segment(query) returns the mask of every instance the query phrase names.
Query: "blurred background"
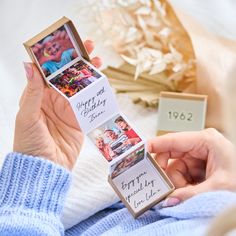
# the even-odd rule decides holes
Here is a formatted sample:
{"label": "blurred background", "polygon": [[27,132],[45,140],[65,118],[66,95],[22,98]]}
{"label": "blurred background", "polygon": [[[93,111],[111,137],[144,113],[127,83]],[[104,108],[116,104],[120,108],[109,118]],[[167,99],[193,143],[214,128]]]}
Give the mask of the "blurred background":
{"label": "blurred background", "polygon": [[[8,151],[12,151],[12,144],[14,128],[14,122],[20,96],[26,83],[24,71],[22,62],[30,60],[23,46],[23,42],[29,39],[63,16],[66,16],[72,20],[76,26],[83,40],[84,39],[90,38],[96,42],[96,48],[93,55],[99,55],[103,60],[103,69],[107,64],[116,66],[121,62],[121,58],[115,53],[111,47],[105,45],[97,38],[91,38],[91,29],[93,29],[95,23],[79,13],[84,9],[88,9],[88,5],[92,9],[96,11],[96,2],[108,4],[109,0],[92,1],[72,0],[63,1],[59,0],[55,1],[37,0],[32,1],[26,0],[0,0],[0,82],[1,89],[0,96],[0,155],[2,156]],[[236,39],[236,19],[235,15],[236,9],[236,0],[171,0],[170,2],[176,7],[192,16],[209,30],[215,34],[223,36],[232,39]]]}

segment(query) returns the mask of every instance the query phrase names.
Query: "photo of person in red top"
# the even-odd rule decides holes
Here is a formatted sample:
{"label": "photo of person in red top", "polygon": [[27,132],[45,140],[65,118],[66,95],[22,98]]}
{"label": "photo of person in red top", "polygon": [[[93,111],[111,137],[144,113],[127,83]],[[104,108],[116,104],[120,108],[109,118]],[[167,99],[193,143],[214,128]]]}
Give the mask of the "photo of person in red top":
{"label": "photo of person in red top", "polygon": [[120,117],[116,118],[115,123],[117,126],[117,127],[121,129],[128,138],[129,139],[125,142],[133,145],[135,145],[141,141],[141,139],[138,135],[124,119],[123,117],[119,116]]}

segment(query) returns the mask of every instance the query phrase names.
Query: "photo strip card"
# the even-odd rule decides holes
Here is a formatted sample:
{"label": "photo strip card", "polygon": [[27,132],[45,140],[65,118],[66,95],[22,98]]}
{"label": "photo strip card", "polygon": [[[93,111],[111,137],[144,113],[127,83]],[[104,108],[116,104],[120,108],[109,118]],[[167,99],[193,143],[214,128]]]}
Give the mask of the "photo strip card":
{"label": "photo strip card", "polygon": [[125,154],[129,153],[129,150],[140,142],[142,141],[140,135],[132,128],[130,124],[127,120],[123,115],[118,114],[111,118],[101,125],[90,132],[88,136],[93,143],[94,143],[98,150],[108,162],[116,162],[117,158]]}
{"label": "photo strip card", "polygon": [[101,154],[101,158],[105,158],[108,164],[109,172],[108,181],[115,191],[135,218],[156,204],[174,190],[174,187],[164,172],[157,164],[147,152],[146,142],[123,114],[121,114],[113,91],[106,76],[91,64],[89,56],[83,43],[72,22],[68,18],[64,17],[25,43],[23,43],[32,60],[38,68],[48,86],[56,91],[67,100],[70,104],[80,127],[84,134],[86,134]]}
{"label": "photo strip card", "polygon": [[82,130],[86,134],[91,130],[109,117],[119,112],[118,106],[114,95],[108,81],[103,73],[96,69],[89,61],[89,57],[85,47],[72,22],[68,18],[64,17],[63,18],[25,43],[24,44],[32,60],[34,61],[48,85],[53,88],[69,101]]}

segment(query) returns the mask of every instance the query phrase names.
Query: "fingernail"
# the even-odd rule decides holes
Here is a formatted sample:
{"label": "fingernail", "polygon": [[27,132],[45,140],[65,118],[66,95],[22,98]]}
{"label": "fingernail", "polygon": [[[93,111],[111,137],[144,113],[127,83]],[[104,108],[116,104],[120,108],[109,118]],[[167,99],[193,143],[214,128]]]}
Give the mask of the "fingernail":
{"label": "fingernail", "polygon": [[28,79],[32,79],[33,77],[33,70],[31,64],[29,63],[24,62],[24,66],[26,73],[26,75]]}
{"label": "fingernail", "polygon": [[95,43],[91,40],[87,39],[86,42],[92,44],[93,44]]}
{"label": "fingernail", "polygon": [[177,198],[172,197],[165,199],[165,200],[162,205],[162,207],[171,207],[176,205],[180,203],[181,201]]}

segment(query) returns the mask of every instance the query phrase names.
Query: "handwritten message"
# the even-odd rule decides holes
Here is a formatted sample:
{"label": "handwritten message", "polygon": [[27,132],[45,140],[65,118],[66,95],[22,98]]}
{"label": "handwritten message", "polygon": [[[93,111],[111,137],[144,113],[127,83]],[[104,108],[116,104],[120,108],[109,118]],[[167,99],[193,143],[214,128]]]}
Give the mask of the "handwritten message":
{"label": "handwritten message", "polygon": [[131,168],[123,174],[115,179],[114,178],[114,182],[123,196],[126,201],[131,207],[135,212],[137,212],[153,202],[159,198],[164,194],[169,191],[169,189],[166,183],[162,178],[158,171],[152,166],[148,160],[145,159],[139,163],[135,166]]}
{"label": "handwritten message", "polygon": [[103,96],[102,96],[105,92],[105,88],[103,87],[95,94],[97,95],[93,96],[87,100],[86,101],[82,101],[77,104],[77,108],[80,114],[84,117],[88,117],[90,123],[95,119],[105,112],[105,107],[107,99],[108,98],[103,98]]}
{"label": "handwritten message", "polygon": [[146,192],[143,199],[141,199],[133,200],[133,207],[136,208],[138,208],[140,204],[141,205],[155,196],[160,190],[160,189],[154,190],[156,191],[153,190],[155,186],[155,179],[152,179],[148,180],[147,177],[147,172],[143,172],[128,182],[122,182],[122,190],[126,190],[126,189],[131,192],[130,193],[126,195],[125,200],[129,202],[127,203],[131,203],[133,198],[135,199],[135,197],[139,192],[144,191]]}
{"label": "handwritten message", "polygon": [[108,119],[113,115],[119,112],[116,100],[108,81],[104,77],[97,82],[86,88],[75,96],[71,102],[74,112],[82,130],[86,133],[95,128],[101,123],[102,123]]}

